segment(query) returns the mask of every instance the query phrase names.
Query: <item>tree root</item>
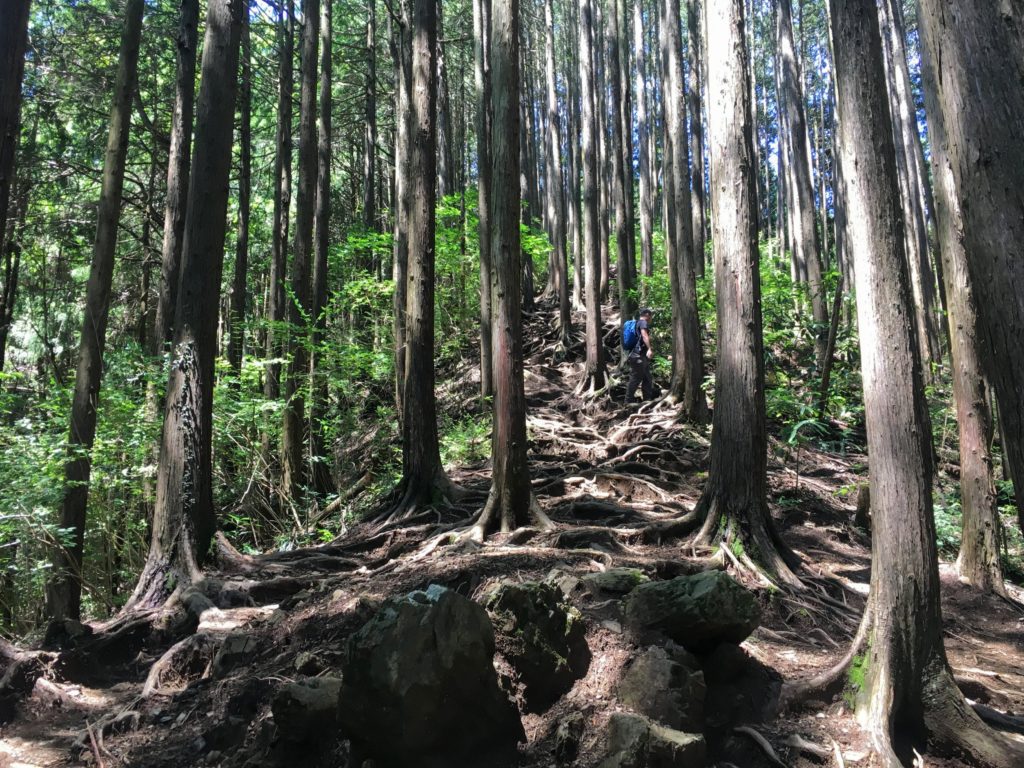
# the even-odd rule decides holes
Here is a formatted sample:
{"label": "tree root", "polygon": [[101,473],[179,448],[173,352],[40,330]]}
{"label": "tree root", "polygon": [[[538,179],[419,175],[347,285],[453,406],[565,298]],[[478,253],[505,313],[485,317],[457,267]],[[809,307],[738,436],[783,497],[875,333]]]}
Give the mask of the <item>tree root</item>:
{"label": "tree root", "polygon": [[842,688],[838,684],[844,681],[847,672],[854,659],[863,649],[867,642],[872,616],[872,608],[870,603],[865,608],[857,631],[846,653],[837,664],[819,674],[804,680],[783,682],[778,704],[779,713],[794,709],[815,696],[832,697]]}
{"label": "tree root", "polygon": [[156,694],[162,695],[175,693],[185,688],[191,681],[207,677],[219,644],[215,638],[207,634],[196,634],[188,637],[172,646],[153,664],[148,673],[141,694],[144,699]]}
{"label": "tree root", "polygon": [[752,739],[762,750],[770,762],[779,768],[787,768],[786,764],[780,759],[771,744],[757,731],[753,728],[748,726],[741,726],[734,728],[734,732],[746,735]]}
{"label": "tree root", "polygon": [[1024,734],[1024,717],[1013,716],[1006,714],[986,705],[967,699],[967,702],[983,721],[1002,731]]}
{"label": "tree root", "polygon": [[699,527],[701,520],[695,511],[690,511],[681,516],[662,522],[652,523],[641,530],[639,538],[642,542],[652,544],[661,544],[665,542],[684,537],[689,535]]}

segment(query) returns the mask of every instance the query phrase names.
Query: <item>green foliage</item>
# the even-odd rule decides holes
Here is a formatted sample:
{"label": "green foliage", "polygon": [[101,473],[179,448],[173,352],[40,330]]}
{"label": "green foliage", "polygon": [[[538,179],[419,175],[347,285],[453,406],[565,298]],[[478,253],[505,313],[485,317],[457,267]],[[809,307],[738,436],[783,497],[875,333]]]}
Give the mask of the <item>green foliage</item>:
{"label": "green foliage", "polygon": [[859,693],[864,690],[867,681],[868,653],[856,654],[850,664],[847,676],[847,683],[843,695],[844,700],[851,710],[855,709]]}
{"label": "green foliage", "polygon": [[442,423],[439,436],[441,460],[446,469],[487,460],[490,455],[490,447],[491,419],[489,413],[480,415],[469,415],[457,420],[446,420]]}

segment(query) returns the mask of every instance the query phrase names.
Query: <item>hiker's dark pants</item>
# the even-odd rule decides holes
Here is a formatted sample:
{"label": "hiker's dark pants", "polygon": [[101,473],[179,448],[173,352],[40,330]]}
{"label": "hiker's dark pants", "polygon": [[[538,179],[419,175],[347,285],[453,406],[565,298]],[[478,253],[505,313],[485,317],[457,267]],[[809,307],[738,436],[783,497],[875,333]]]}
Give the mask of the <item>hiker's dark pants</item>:
{"label": "hiker's dark pants", "polygon": [[631,370],[626,393],[626,403],[632,403],[638,386],[640,385],[644,401],[653,400],[653,382],[650,370],[651,360],[644,354],[642,355],[629,355],[628,360]]}

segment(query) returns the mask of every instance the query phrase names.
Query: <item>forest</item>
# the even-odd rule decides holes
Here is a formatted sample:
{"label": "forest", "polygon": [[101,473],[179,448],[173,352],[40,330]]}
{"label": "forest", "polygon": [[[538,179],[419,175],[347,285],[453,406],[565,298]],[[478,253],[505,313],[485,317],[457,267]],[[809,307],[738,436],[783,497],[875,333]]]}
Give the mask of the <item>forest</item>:
{"label": "forest", "polygon": [[639,768],[1022,768],[1024,758],[1024,0],[0,0],[0,766],[378,768],[389,766]]}

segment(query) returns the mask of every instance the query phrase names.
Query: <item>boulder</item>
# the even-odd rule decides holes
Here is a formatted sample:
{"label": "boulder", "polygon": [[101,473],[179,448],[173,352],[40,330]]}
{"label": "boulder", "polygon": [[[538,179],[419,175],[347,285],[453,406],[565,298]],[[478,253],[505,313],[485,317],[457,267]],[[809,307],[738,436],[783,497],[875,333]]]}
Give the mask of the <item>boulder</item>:
{"label": "boulder", "polygon": [[559,721],[555,733],[555,743],[554,752],[557,765],[570,765],[578,755],[581,741],[585,730],[586,720],[581,712],[572,712]]}
{"label": "boulder", "polygon": [[706,744],[702,734],[691,734],[661,726],[640,715],[624,713],[615,713],[610,718],[607,743],[607,756],[599,768],[702,768],[706,763]]}
{"label": "boulder", "polygon": [[358,741],[372,757],[402,765],[463,764],[459,759],[494,752],[513,752],[517,742],[526,738],[516,707],[501,690],[493,664],[495,645],[493,629],[484,608],[455,592],[433,584],[425,591],[419,591],[385,602],[378,612],[349,639],[340,698],[340,717],[345,733]]}
{"label": "boulder", "polygon": [[722,571],[707,571],[695,575],[681,576],[668,580],[640,585],[627,596],[625,613],[627,621],[634,630],[642,632],[652,630],[661,632],[693,652],[708,651],[721,642],[741,643],[759,625],[760,609],[753,594]]}
{"label": "boulder", "polygon": [[617,697],[623,705],[661,724],[677,730],[699,732],[704,730],[704,704],[706,693],[705,679],[697,658],[671,642],[668,647],[652,646],[637,657],[625,670],[618,684]]}
{"label": "boulder", "polygon": [[287,683],[278,690],[273,699],[271,708],[279,736],[289,742],[301,742],[318,739],[326,732],[333,733],[337,721],[339,708],[339,696],[342,686],[341,679],[324,676],[303,679]]}
{"label": "boulder", "polygon": [[534,582],[522,583],[501,583],[489,596],[485,604],[496,629],[499,650],[512,668],[522,688],[523,709],[527,712],[542,712],[572,687],[574,681],[585,674],[590,660],[582,617],[576,609],[562,602],[560,591],[551,584]]}
{"label": "boulder", "polygon": [[640,569],[633,568],[619,567],[596,573],[589,574],[583,577],[581,581],[589,591],[595,594],[624,595],[629,593],[642,584],[651,581]]}
{"label": "boulder", "polygon": [[258,645],[256,638],[245,632],[233,632],[227,636],[215,656],[212,663],[212,670],[213,676],[219,678],[225,676],[234,668],[251,660],[257,649]]}

